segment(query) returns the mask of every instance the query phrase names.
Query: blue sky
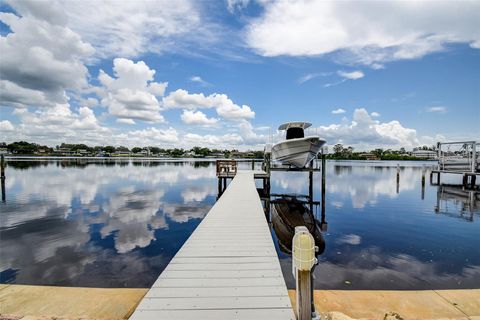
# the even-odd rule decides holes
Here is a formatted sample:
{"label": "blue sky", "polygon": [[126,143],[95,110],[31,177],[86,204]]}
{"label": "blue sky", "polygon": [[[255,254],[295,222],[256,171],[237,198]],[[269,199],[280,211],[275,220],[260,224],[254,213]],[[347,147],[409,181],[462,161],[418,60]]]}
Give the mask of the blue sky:
{"label": "blue sky", "polygon": [[311,132],[326,138],[329,145],[340,142],[360,150],[376,147],[410,149],[416,146],[443,140],[480,139],[480,99],[480,6],[478,2],[383,2],[257,1],[239,0],[194,2],[186,0],[153,2],[25,1],[5,2],[0,7],[0,20],[1,130],[4,141],[24,139],[50,145],[66,142],[125,145],[190,147],[195,145],[244,149],[261,149],[271,132],[276,140],[281,137],[276,131],[277,126],[285,121],[302,120],[314,123]]}

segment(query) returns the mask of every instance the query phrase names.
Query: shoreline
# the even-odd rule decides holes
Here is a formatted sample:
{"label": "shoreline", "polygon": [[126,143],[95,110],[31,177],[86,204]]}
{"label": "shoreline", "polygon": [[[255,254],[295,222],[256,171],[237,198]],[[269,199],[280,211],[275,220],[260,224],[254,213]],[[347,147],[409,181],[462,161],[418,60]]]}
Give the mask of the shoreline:
{"label": "shoreline", "polygon": [[[480,316],[480,289],[455,289],[447,290],[315,290],[314,296],[317,312],[325,319],[347,320],[354,319],[475,319]],[[113,320],[128,319],[149,289],[145,288],[100,288],[39,286],[8,284],[0,284],[0,319],[4,320],[61,319],[108,319]],[[295,290],[289,290],[289,295],[294,309],[295,301]]]}

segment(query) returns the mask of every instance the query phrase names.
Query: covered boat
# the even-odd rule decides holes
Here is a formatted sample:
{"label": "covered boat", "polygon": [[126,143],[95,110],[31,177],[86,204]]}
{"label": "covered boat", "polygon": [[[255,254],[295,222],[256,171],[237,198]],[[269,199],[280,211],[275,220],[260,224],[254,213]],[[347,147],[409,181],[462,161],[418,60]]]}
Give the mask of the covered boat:
{"label": "covered boat", "polygon": [[301,122],[289,122],[279,126],[278,130],[286,130],[286,140],[280,142],[272,146],[272,155],[273,159],[282,162],[282,164],[291,165],[300,168],[304,167],[315,158],[326,141],[318,136],[305,136],[304,130],[312,125],[311,123]]}

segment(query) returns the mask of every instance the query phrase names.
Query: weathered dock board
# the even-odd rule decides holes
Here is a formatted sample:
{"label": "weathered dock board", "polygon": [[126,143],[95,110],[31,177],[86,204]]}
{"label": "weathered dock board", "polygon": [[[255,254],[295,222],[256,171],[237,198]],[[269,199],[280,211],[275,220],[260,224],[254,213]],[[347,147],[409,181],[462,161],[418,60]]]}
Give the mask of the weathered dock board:
{"label": "weathered dock board", "polygon": [[253,171],[238,171],[231,183],[201,223],[175,256],[143,299],[130,319],[136,320],[157,319],[295,319],[288,293],[263,209],[255,185]]}

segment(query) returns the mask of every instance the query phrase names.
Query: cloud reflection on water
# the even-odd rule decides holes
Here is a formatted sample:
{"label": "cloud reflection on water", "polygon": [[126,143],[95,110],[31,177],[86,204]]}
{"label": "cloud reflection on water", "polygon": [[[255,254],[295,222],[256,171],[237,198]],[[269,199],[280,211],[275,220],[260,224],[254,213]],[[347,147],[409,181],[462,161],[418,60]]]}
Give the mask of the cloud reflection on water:
{"label": "cloud reflection on water", "polygon": [[[0,243],[2,283],[8,273],[14,273],[16,283],[62,284],[80,282],[94,283],[95,272],[104,273],[99,266],[103,258],[119,263],[128,260],[129,265],[123,264],[123,268],[140,271],[151,271],[150,260],[162,257],[162,263],[152,269],[161,270],[182,244],[178,240],[173,244],[156,243],[158,235],[171,229],[171,224],[185,224],[193,219],[198,221],[185,227],[176,237],[185,240],[199,221],[207,213],[214,201],[215,189],[214,181],[209,181],[215,171],[209,166],[194,167],[194,163],[178,163],[174,165],[123,165],[106,166],[102,164],[73,165],[66,168],[58,167],[58,161],[45,166],[36,166],[31,170],[25,165],[19,170],[9,170],[7,190],[8,202],[3,206],[1,219],[2,239]],[[154,253],[139,253],[138,250],[158,246],[163,247]],[[110,271],[106,278],[99,283],[116,283],[111,277],[115,277]],[[129,286],[147,286],[151,283],[141,279],[134,283]],[[137,256],[132,264],[125,256]],[[90,278],[86,273],[93,274]]]}

